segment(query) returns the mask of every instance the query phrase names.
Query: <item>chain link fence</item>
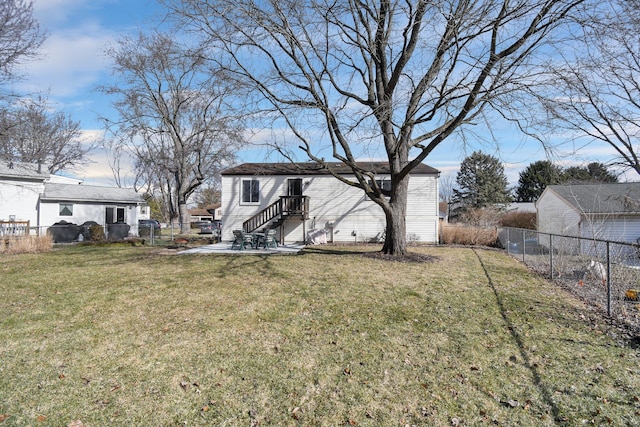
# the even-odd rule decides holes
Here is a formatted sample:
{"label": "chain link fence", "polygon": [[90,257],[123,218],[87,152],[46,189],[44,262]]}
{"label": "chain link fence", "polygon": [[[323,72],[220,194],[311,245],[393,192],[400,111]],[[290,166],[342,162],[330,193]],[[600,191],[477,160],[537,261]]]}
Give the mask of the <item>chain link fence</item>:
{"label": "chain link fence", "polygon": [[638,244],[551,234],[526,229],[508,228],[498,228],[498,239],[508,253],[519,259],[536,272],[542,274],[588,303],[602,309],[609,316],[626,324],[636,331],[640,331],[640,248]]}

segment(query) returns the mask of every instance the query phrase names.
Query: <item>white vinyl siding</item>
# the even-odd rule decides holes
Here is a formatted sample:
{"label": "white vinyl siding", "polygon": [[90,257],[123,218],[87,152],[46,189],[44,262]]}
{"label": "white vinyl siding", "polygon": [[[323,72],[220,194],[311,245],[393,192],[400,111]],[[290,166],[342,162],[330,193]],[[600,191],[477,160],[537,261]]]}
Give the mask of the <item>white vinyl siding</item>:
{"label": "white vinyl siding", "polygon": [[8,221],[10,216],[14,216],[17,221],[30,221],[30,226],[34,226],[38,225],[38,214],[37,210],[39,194],[44,190],[44,184],[41,182],[31,182],[27,181],[19,182],[8,180],[0,180],[0,221]]}
{"label": "white vinyl siding", "polygon": [[581,219],[580,214],[573,209],[567,202],[552,191],[547,189],[537,201],[536,206],[538,213],[538,230],[542,232],[554,234],[578,236],[580,232],[580,223]]}

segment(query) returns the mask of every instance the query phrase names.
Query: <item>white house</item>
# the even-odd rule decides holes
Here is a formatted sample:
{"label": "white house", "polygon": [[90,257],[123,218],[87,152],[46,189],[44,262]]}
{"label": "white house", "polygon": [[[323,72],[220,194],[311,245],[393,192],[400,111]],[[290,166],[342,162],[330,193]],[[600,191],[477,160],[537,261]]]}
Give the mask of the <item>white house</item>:
{"label": "white house", "polygon": [[7,221],[11,220],[24,221],[29,221],[31,225],[35,226],[38,222],[39,195],[44,191],[44,183],[51,175],[41,166],[21,163],[5,162],[0,161],[0,221]]}
{"label": "white house", "polygon": [[[380,240],[384,234],[386,222],[382,209],[374,202],[367,198],[362,190],[343,183],[331,175],[318,162],[300,163],[247,163],[224,170],[222,174],[223,240],[231,240],[236,229],[248,232],[268,227],[277,229],[280,242],[307,241],[321,235],[327,242],[364,242]],[[413,170],[409,177],[408,200],[406,222],[408,240],[427,243],[437,243],[439,222],[438,197],[438,170],[423,164]],[[383,162],[361,162],[360,167],[375,173],[378,180],[389,181],[389,165]],[[354,179],[352,171],[342,163],[332,163],[331,168],[347,178]]]}
{"label": "white house", "polygon": [[20,163],[0,163],[0,222],[19,221],[28,221],[31,228],[37,232],[44,232],[51,226],[61,221],[81,225],[89,220],[105,226],[116,223],[127,223],[130,227],[129,234],[137,235],[138,219],[149,218],[149,208],[141,195],[131,189],[112,187],[86,186],[81,181],[50,174],[40,165]]}
{"label": "white house", "polygon": [[536,203],[538,223],[538,231],[560,235],[565,235],[614,241],[635,243],[640,236],[640,183],[598,183],[596,184],[566,185],[549,185],[543,192]]}

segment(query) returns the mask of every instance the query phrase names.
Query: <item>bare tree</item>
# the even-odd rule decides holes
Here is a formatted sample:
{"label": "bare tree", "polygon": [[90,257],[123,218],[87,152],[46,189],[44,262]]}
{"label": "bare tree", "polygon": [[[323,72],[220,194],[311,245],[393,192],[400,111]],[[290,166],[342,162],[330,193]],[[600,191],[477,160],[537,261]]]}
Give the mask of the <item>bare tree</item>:
{"label": "bare tree", "polygon": [[595,141],[606,143],[616,151],[616,157],[609,163],[633,170],[640,174],[640,71],[640,40],[637,35],[640,31],[640,0],[613,0],[602,4],[607,13],[597,19],[592,19],[585,29],[581,44],[563,57],[564,61],[554,63],[550,73],[549,92],[542,102],[552,120],[544,122],[556,129],[567,130],[576,134],[576,139],[585,141],[585,145]]}
{"label": "bare tree", "polygon": [[113,138],[105,138],[100,145],[105,152],[110,169],[111,169],[114,182],[117,187],[121,187],[125,186],[125,182],[127,179],[126,167],[122,166],[128,157],[127,154],[127,144],[120,140]]}
{"label": "bare tree", "polygon": [[19,65],[20,61],[36,55],[38,49],[44,40],[44,35],[40,30],[38,22],[33,17],[33,1],[17,0],[3,0],[0,4],[0,83],[14,76],[15,67]]}
{"label": "bare tree", "polygon": [[195,201],[197,207],[202,209],[212,205],[219,204],[221,201],[221,184],[220,180],[216,180],[215,182],[211,183],[205,187],[204,186],[197,191],[195,195]]}
{"label": "bare tree", "polygon": [[88,160],[87,156],[94,146],[91,142],[82,140],[79,122],[73,120],[64,112],[51,112],[46,99],[39,98],[34,100],[21,100],[10,109],[5,111],[0,120],[0,157],[8,161],[18,161],[34,163],[38,162],[46,165],[50,173],[55,173],[76,166],[84,165]]}
{"label": "bare tree", "polygon": [[439,181],[439,200],[442,202],[451,203],[453,199],[454,193],[454,189],[456,188],[456,184],[455,179],[456,177],[454,173],[448,173],[440,176]]}
{"label": "bare tree", "polygon": [[[263,114],[275,112],[296,135],[298,145],[310,159],[324,164],[331,174],[332,170],[325,158],[327,154],[351,167],[355,180],[335,173],[335,179],[361,189],[383,209],[387,220],[383,253],[402,255],[406,253],[406,210],[409,173],[450,136],[475,120],[488,108],[499,108],[505,115],[509,104],[502,96],[512,94],[523,85],[531,82],[538,48],[554,40],[553,36],[585,0],[488,0],[484,1],[370,0],[240,0],[233,2],[217,0],[165,0],[168,6],[197,34],[205,36],[212,57],[259,93],[252,106]],[[367,143],[384,148],[391,170],[391,192],[387,193],[377,185],[372,172],[361,169],[355,160]],[[321,128],[326,144],[317,137]]]}
{"label": "bare tree", "polygon": [[118,140],[126,142],[135,159],[138,185],[143,183],[160,192],[168,204],[167,209],[171,220],[178,217],[183,232],[189,232],[187,204],[190,197],[197,188],[216,174],[233,159],[238,146],[242,141],[241,121],[229,114],[228,102],[232,97],[234,88],[223,74],[209,68],[200,51],[184,47],[168,34],[156,34],[121,39],[118,46],[106,52],[115,60],[114,70],[118,78],[117,83],[103,88],[104,92],[115,97],[114,105],[119,113],[119,121],[106,121],[110,130],[114,132]]}

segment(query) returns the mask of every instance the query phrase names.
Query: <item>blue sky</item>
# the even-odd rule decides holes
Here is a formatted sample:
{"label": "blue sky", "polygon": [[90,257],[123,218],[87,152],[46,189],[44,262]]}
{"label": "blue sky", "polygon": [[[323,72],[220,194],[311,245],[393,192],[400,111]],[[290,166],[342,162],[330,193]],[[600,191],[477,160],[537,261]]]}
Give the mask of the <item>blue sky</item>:
{"label": "blue sky", "polygon": [[[36,0],[34,6],[36,17],[49,36],[42,48],[40,59],[27,64],[22,68],[27,77],[16,84],[15,89],[22,93],[46,92],[55,109],[64,111],[74,120],[79,121],[85,138],[92,139],[99,138],[102,132],[98,117],[111,114],[110,100],[95,89],[110,76],[110,62],[103,52],[120,36],[153,27],[162,10],[153,0]],[[532,162],[545,158],[545,153],[539,143],[528,139],[507,123],[497,121],[493,126],[493,132],[499,142],[500,150],[496,150],[495,144],[485,143],[471,144],[465,151],[460,143],[449,141],[437,148],[424,162],[442,171],[444,175],[456,173],[462,160],[475,149],[497,156],[504,162],[505,171],[511,184],[517,183],[519,172]],[[82,169],[72,171],[73,175],[91,185],[113,185],[110,169],[103,153],[96,151],[91,156],[92,162]],[[593,161],[606,161],[612,158],[611,150],[603,146],[591,146],[580,151],[580,156],[561,157],[563,164]],[[274,157],[265,157],[265,151],[253,148],[239,152],[240,161],[279,161]],[[489,133],[480,129],[478,133]]]}

